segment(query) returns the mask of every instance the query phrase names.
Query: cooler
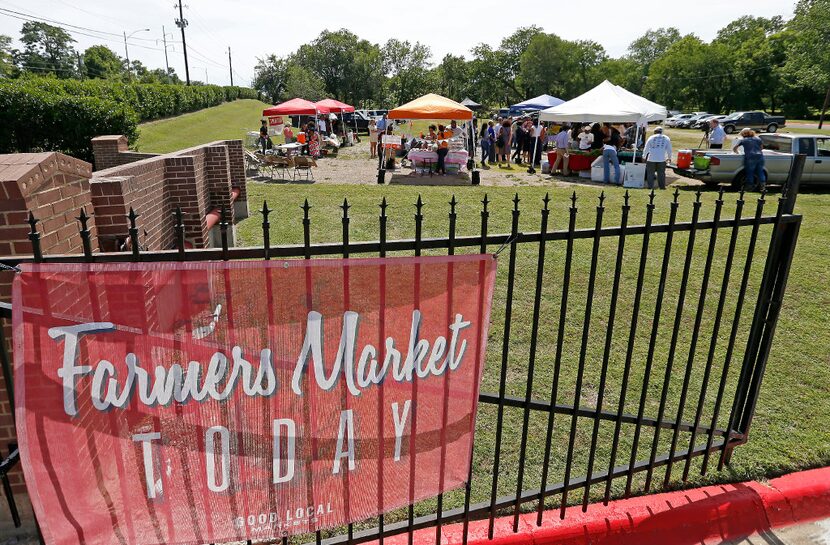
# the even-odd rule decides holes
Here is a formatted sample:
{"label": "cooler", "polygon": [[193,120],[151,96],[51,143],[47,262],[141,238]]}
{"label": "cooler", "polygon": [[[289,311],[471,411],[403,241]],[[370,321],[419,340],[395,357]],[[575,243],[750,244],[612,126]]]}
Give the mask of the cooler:
{"label": "cooler", "polygon": [[678,153],[677,164],[677,168],[684,169],[689,169],[692,164],[693,154],[692,150],[684,149],[686,150],[679,150]]}

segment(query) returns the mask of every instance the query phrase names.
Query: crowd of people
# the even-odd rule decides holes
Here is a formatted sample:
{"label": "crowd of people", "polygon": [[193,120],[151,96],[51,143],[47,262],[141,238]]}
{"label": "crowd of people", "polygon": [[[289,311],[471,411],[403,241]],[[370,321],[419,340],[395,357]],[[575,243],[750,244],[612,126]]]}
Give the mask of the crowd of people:
{"label": "crowd of people", "polygon": [[[340,142],[335,134],[337,121],[330,121],[322,117],[309,120],[298,127],[299,131],[295,134],[293,125],[290,121],[284,125],[282,131],[282,136],[285,144],[300,144],[302,154],[318,158],[322,155],[322,149],[326,146],[335,149],[340,148]],[[268,129],[267,121],[262,119],[259,134],[258,145],[264,155],[267,150],[272,150],[275,146]]]}

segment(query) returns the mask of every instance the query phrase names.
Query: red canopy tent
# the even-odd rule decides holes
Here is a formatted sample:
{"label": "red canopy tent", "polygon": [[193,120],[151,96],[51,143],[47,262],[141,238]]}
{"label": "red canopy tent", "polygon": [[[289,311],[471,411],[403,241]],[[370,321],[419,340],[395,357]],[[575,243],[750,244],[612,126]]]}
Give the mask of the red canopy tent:
{"label": "red canopy tent", "polygon": [[332,113],[353,113],[356,109],[352,106],[334,99],[327,98],[322,100],[315,103],[318,108],[326,108]]}
{"label": "red canopy tent", "polygon": [[309,115],[328,114],[331,110],[327,107],[319,105],[301,98],[295,98],[264,110],[262,115],[267,117],[287,115]]}

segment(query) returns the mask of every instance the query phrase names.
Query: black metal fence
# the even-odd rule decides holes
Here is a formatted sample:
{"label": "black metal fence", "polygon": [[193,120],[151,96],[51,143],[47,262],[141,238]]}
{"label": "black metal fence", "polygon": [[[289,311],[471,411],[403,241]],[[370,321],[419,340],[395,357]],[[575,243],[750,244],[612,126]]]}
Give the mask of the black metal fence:
{"label": "black metal fence", "polygon": [[[316,543],[358,543],[408,532],[410,544],[415,530],[434,527],[436,543],[440,543],[442,524],[463,521],[465,544],[470,520],[489,519],[489,537],[493,537],[495,517],[511,513],[515,532],[522,512],[535,510],[540,525],[544,510],[555,506],[564,519],[567,505],[608,500],[675,485],[728,463],[733,449],[747,441],[782,301],[801,220],[793,212],[803,159],[795,161],[790,185],[784,188],[774,213],[768,213],[768,196],[737,194],[732,219],[723,218],[724,194],[719,192],[711,219],[701,220],[701,194],[696,193],[690,221],[678,221],[679,192],[675,192],[666,223],[655,223],[654,191],[650,196],[643,224],[632,225],[628,192],[620,210],[619,226],[604,226],[605,197],[600,195],[591,227],[577,229],[577,197],[572,197],[565,230],[549,230],[550,199],[543,199],[537,232],[520,232],[520,197],[513,199],[510,233],[489,234],[490,200],[482,200],[479,235],[456,236],[456,198],[450,200],[447,237],[423,237],[424,202],[417,198],[413,239],[387,240],[387,202],[380,203],[378,241],[350,241],[349,201],[342,202],[342,242],[311,244],[312,220],[308,200],[302,208],[303,245],[270,245],[270,208],[262,204],[262,247],[229,248],[226,216],[220,222],[222,248],[186,250],[181,212],[177,211],[176,248],[168,251],[140,251],[138,217],[130,213],[131,252],[93,254],[85,212],[79,215],[84,255],[41,255],[36,218],[30,216],[32,256],[5,260],[8,267],[23,262],[89,262],[230,260],[373,254],[504,250],[508,261],[500,269],[473,459],[466,488],[335,532],[316,532]],[[0,466],[3,489],[16,522],[17,512],[7,473],[18,461],[16,449]],[[12,408],[14,403],[9,356],[3,348],[0,355]],[[11,305],[0,306],[0,318],[11,319]]]}

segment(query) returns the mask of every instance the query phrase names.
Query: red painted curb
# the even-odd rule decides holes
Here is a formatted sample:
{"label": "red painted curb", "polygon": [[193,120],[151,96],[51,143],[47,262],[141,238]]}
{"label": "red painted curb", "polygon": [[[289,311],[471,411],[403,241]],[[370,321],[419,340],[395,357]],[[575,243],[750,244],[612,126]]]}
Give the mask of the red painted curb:
{"label": "red painted curb", "polygon": [[[611,502],[608,506],[593,503],[584,514],[579,506],[568,508],[565,520],[560,520],[558,510],[545,511],[541,527],[536,525],[536,513],[520,515],[518,532],[512,532],[513,516],[496,518],[493,540],[487,540],[488,520],[470,521],[468,545],[630,545],[669,544],[674,545],[699,544],[708,540],[736,540],[763,531],[811,521],[830,516],[830,467],[786,475],[763,484],[756,481],[707,487],[645,496]],[[462,523],[442,527],[442,544],[453,545],[462,543]],[[435,541],[435,528],[415,532],[414,543],[418,545],[433,545]],[[404,534],[383,540],[386,545],[405,545],[408,537]]]}

